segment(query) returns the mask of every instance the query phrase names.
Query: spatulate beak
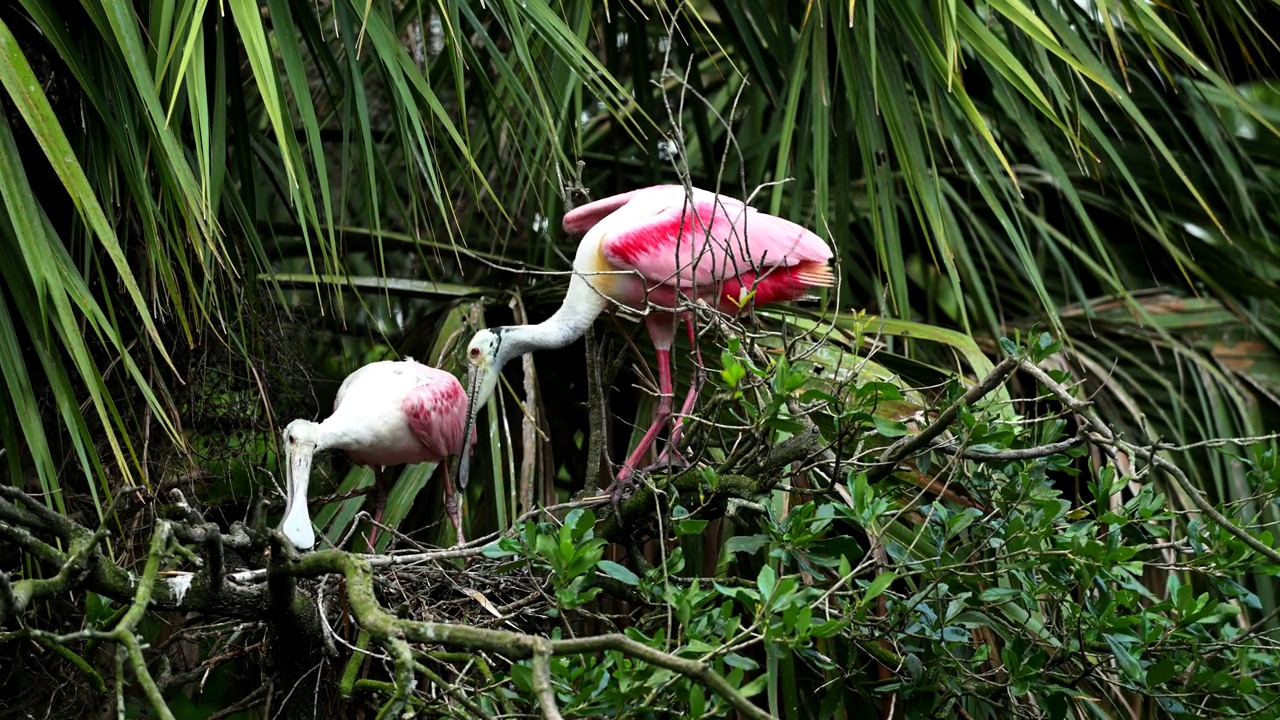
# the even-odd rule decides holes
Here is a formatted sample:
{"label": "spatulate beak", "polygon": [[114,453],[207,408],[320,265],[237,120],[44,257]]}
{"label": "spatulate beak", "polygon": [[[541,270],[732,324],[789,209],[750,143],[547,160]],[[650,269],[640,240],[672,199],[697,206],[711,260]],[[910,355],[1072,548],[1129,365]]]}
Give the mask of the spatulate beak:
{"label": "spatulate beak", "polygon": [[315,448],[314,444],[304,443],[291,444],[285,443],[285,460],[288,495],[285,513],[281,524],[280,529],[299,550],[311,549],[315,543],[315,536],[308,510],[307,495],[309,484],[309,475]]}

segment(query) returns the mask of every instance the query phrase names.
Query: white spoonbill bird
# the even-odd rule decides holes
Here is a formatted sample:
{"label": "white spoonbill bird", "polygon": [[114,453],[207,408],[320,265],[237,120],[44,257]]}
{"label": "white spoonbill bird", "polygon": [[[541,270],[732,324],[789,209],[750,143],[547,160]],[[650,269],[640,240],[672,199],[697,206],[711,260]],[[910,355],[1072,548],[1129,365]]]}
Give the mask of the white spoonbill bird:
{"label": "white spoonbill bird", "polygon": [[320,423],[297,418],[283,432],[288,491],[288,499],[280,530],[301,550],[313,547],[315,538],[307,506],[309,476],[314,452],[326,450],[345,450],[353,463],[372,467],[375,477],[375,524],[368,538],[368,549],[372,553],[378,526],[387,500],[383,472],[386,466],[436,461],[444,473],[446,510],[456,529],[459,543],[465,542],[460,520],[461,499],[454,492],[444,459],[462,451],[468,398],[460,382],[450,373],[406,358],[402,361],[380,361],[367,364],[349,375],[338,390],[332,414]]}
{"label": "white spoonbill bird", "polygon": [[[643,311],[657,355],[660,399],[651,427],[623,465],[617,479],[625,482],[671,416],[673,395],[670,355],[678,313],[682,316],[696,351],[692,316],[679,310],[678,301],[698,299],[733,315],[746,305],[792,300],[813,288],[833,286],[836,279],[829,264],[833,252],[819,236],[793,222],[755,210],[741,201],[699,189],[665,184],[590,202],[565,214],[561,225],[570,234],[585,234],[577,249],[567,293],[560,308],[543,323],[480,329],[468,345],[469,397],[467,428],[473,427],[478,411],[490,399],[503,366],[512,358],[537,350],[562,348],[582,336],[597,316],[611,303]],[[688,415],[696,398],[699,384],[695,378],[680,414]],[[469,462],[465,454],[460,461],[459,480],[465,486]],[[680,435],[678,422],[667,445],[670,450]]]}

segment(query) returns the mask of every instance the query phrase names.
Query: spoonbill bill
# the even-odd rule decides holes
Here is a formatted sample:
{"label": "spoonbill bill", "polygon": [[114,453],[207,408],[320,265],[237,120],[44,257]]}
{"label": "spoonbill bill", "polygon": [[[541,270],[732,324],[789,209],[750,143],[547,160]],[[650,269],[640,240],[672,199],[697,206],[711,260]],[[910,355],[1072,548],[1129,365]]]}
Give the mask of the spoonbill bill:
{"label": "spoonbill bill", "polygon": [[[610,302],[646,313],[646,324],[656,350],[660,398],[652,425],[622,467],[617,480],[625,482],[671,416],[673,395],[670,354],[678,318],[685,322],[693,348],[697,349],[692,316],[681,309],[678,301],[699,299],[727,313],[735,314],[747,305],[793,300],[813,288],[834,286],[830,248],[818,235],[790,221],[758,211],[739,200],[699,189],[663,184],[591,202],[567,213],[561,222],[566,233],[584,234],[576,253],[567,293],[560,308],[549,319],[537,324],[498,327],[477,331],[468,346],[469,398],[466,427],[473,428],[478,411],[490,399],[503,367],[512,358],[537,350],[562,348],[580,337]],[[699,381],[695,378],[680,414],[688,415],[696,398]],[[470,459],[465,455],[460,459],[459,482],[465,487]],[[679,435],[678,421],[667,444],[670,451]]]}
{"label": "spoonbill bill", "polygon": [[437,462],[444,473],[446,510],[457,531],[458,543],[465,542],[460,520],[461,499],[455,494],[444,459],[462,451],[467,402],[466,394],[459,380],[449,373],[406,358],[402,361],[380,361],[367,364],[349,375],[338,390],[332,414],[320,423],[297,418],[283,432],[288,491],[287,505],[280,529],[298,549],[309,549],[315,544],[315,537],[307,506],[307,494],[313,454],[325,450],[344,450],[353,463],[372,467],[375,478],[375,523],[367,541],[371,553],[386,501],[384,467],[425,462]]}

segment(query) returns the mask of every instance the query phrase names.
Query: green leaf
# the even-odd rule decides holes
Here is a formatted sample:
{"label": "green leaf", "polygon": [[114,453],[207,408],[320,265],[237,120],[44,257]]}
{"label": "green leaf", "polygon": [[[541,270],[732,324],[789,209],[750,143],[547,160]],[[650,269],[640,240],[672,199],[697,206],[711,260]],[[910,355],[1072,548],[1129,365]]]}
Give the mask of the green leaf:
{"label": "green leaf", "polygon": [[1173,658],[1165,658],[1147,668],[1145,681],[1147,687],[1156,687],[1175,677],[1179,671],[1179,665]]}
{"label": "green leaf", "polygon": [[496,541],[483,546],[482,553],[485,557],[492,559],[499,559],[517,554],[513,551],[502,547],[500,542]]}
{"label": "green leaf", "polygon": [[529,665],[522,663],[516,663],[511,666],[511,676],[514,683],[521,691],[527,694],[533,693],[532,678],[532,670]]}
{"label": "green leaf", "polygon": [[697,720],[703,717],[706,707],[706,703],[705,694],[701,686],[702,685],[694,684],[689,688],[689,717],[693,720]]}
{"label": "green leaf", "polygon": [[605,574],[621,582],[630,586],[637,586],[639,583],[639,578],[634,572],[622,565],[616,562],[608,560],[600,560],[597,564],[597,568]]}
{"label": "green leaf", "polygon": [[873,600],[884,592],[893,582],[898,577],[894,571],[886,571],[877,575],[868,586],[862,597],[862,604],[866,604]]}
{"label": "green leaf", "polygon": [[1104,638],[1111,649],[1121,669],[1130,680],[1142,682],[1144,673],[1138,661],[1137,656],[1127,643],[1123,642],[1115,635],[1105,634]]}
{"label": "green leaf", "polygon": [[1001,604],[1011,602],[1020,597],[1022,593],[1019,590],[1011,588],[994,587],[983,590],[979,596],[980,600],[988,603]]}
{"label": "green leaf", "polygon": [[769,536],[761,534],[753,534],[755,535],[734,536],[725,541],[724,550],[726,554],[735,554],[740,552],[749,554],[753,554],[757,552],[762,548],[769,544],[770,540]]}
{"label": "green leaf", "polygon": [[906,424],[901,421],[883,419],[885,418],[875,417],[874,422],[877,433],[882,436],[892,438],[901,437],[907,434]]}
{"label": "green leaf", "polygon": [[772,596],[777,584],[777,576],[775,571],[770,565],[766,564],[760,570],[757,579],[757,586],[759,590],[761,599],[766,600]]}
{"label": "green leaf", "polygon": [[677,535],[685,536],[686,535],[698,535],[703,532],[710,521],[708,520],[699,520],[690,519],[686,520],[679,520],[674,523],[674,527]]}

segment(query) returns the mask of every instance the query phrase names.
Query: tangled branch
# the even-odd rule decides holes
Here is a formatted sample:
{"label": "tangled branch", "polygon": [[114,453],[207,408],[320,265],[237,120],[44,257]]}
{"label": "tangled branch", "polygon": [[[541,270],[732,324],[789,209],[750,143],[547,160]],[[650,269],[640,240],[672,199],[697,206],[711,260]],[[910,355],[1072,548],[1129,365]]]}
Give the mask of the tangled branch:
{"label": "tangled branch", "polygon": [[[220,552],[209,547],[216,535],[194,510],[182,508],[194,527],[181,521],[158,520],[142,575],[137,577],[113,564],[99,549],[106,531],[91,531],[47,509],[18,488],[0,487],[0,534],[61,569],[52,579],[11,581],[0,576],[0,593],[5,599],[6,620],[28,608],[32,600],[85,588],[132,604],[114,628],[104,631],[89,630],[61,635],[27,628],[0,636],[0,643],[29,638],[49,647],[58,647],[101,688],[104,681],[85,661],[64,648],[68,643],[87,639],[114,642],[127,654],[129,665],[159,717],[172,718],[148,666],[136,630],[148,609],[197,611],[218,617],[242,617],[305,628],[318,625],[316,600],[298,589],[296,581],[338,574],[345,580],[346,601],[356,622],[389,654],[395,669],[389,702],[381,710],[380,717],[395,717],[408,706],[421,665],[415,661],[412,644],[443,646],[457,650],[496,653],[512,661],[530,660],[533,664],[536,695],[547,718],[560,718],[547,664],[551,657],[615,651],[689,677],[706,685],[747,718],[770,718],[709,666],[649,647],[620,634],[558,640],[525,633],[454,623],[403,619],[385,610],[375,594],[374,567],[369,558],[335,549],[297,556],[278,533],[270,533],[273,559],[266,572],[266,580],[246,587],[226,580]],[[176,538],[205,546],[203,572],[158,580],[158,573],[175,548]],[[69,552],[63,553],[7,521],[27,522],[38,533],[51,533],[68,542]]]}
{"label": "tangled branch", "polygon": [[[178,610],[263,623],[275,636],[274,645],[335,653],[335,640],[356,651],[371,653],[386,663],[390,680],[344,678],[343,692],[372,689],[384,695],[380,718],[420,709],[424,701],[416,685],[423,679],[478,718],[489,715],[464,693],[465,683],[448,681],[423,663],[426,647],[443,648],[481,666],[487,653],[509,662],[529,662],[529,689],[547,719],[561,718],[551,658],[610,652],[662,668],[710,689],[744,717],[771,717],[711,666],[715,653],[692,660],[615,633],[551,640],[545,627],[519,627],[510,620],[548,595],[539,584],[483,605],[491,617],[441,619],[439,605],[414,614],[388,600],[395,578],[426,572],[422,564],[476,560],[495,535],[463,548],[394,556],[364,556],[331,549],[299,556],[279,534],[235,524],[225,533],[177,494],[157,524],[140,574],[134,575],[102,551],[110,536],[104,526],[92,531],[51,510],[19,489],[0,486],[0,539],[18,546],[52,570],[51,577],[16,580],[0,574],[0,624],[22,617],[38,601],[76,590],[89,590],[129,604],[106,628],[59,635],[27,627],[0,636],[0,643],[31,639],[77,667],[100,693],[107,688],[102,674],[67,646],[81,640],[113,642],[118,649],[117,694],[126,669],[131,671],[158,717],[170,717],[161,691],[195,675],[152,671],[137,628],[148,611]],[[891,443],[864,469],[869,480],[884,478],[913,457],[931,451],[981,464],[1023,461],[1061,453],[1085,443],[1142,458],[1172,476],[1206,515],[1268,560],[1280,561],[1280,556],[1211,506],[1177,466],[1150,449],[1118,437],[1088,404],[1027,359],[1010,357],[933,417],[920,431]],[[817,426],[809,422],[788,439],[771,447],[757,443],[744,455],[731,454],[712,474],[697,466],[667,475],[654,473],[594,528],[594,536],[635,546],[649,536],[664,535],[662,507],[671,507],[675,496],[698,499],[689,517],[701,519],[724,517],[770,493],[792,467],[835,462]],[[1019,370],[1035,378],[1082,421],[1076,436],[1034,447],[1000,450],[977,450],[959,445],[949,433],[963,407],[975,405]],[[857,644],[892,672],[900,672],[908,655],[877,639]],[[240,551],[268,553],[256,570],[228,572],[226,557]],[[366,638],[353,644],[339,636],[329,612],[348,613]],[[600,578],[596,584],[618,597],[650,605],[650,601],[613,578]],[[986,679],[959,682],[966,693],[992,694],[1006,686]],[[198,569],[160,576],[175,560]],[[448,563],[433,577],[448,582],[459,566]],[[833,584],[826,597],[869,565],[864,564]],[[338,587],[342,602],[325,604],[325,591]],[[262,693],[241,702],[265,702]],[[829,492],[842,494],[837,481]]]}

